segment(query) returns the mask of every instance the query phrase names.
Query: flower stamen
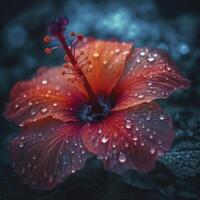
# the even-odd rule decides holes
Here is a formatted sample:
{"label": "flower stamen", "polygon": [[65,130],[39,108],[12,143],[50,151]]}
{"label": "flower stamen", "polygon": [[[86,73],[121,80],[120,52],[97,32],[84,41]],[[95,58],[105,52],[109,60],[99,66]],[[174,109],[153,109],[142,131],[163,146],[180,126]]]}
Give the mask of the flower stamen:
{"label": "flower stamen", "polygon": [[[97,98],[84,73],[82,69],[84,65],[89,65],[90,69],[91,67],[87,57],[83,57],[84,55],[82,51],[79,56],[76,56],[76,45],[84,39],[83,35],[74,33],[72,31],[70,35],[75,38],[69,46],[64,36],[64,32],[69,22],[67,18],[63,17],[59,17],[52,21],[49,25],[49,31],[52,38],[57,38],[57,39],[61,44],[61,46],[64,50],[66,54],[64,58],[64,60],[70,63],[72,67],[72,72],[74,71],[76,76],[83,84],[84,88],[85,88],[93,106],[96,111],[101,112],[102,108]],[[48,55],[51,53],[53,49],[60,48],[60,46],[57,47],[47,48],[46,47],[45,51]],[[45,36],[44,41],[45,42],[47,43],[52,40],[50,36]],[[63,72],[63,75],[68,74],[68,72]],[[67,66],[66,64],[65,67]]]}

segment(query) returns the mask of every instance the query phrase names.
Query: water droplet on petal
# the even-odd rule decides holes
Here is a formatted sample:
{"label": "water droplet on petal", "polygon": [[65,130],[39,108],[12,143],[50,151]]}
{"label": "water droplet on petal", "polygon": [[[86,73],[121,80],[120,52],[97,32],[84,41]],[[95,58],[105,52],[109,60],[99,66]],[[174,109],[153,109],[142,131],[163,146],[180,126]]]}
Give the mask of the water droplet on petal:
{"label": "water droplet on petal", "polygon": [[134,136],[133,139],[133,141],[137,141],[138,139],[138,137]]}
{"label": "water droplet on petal", "polygon": [[164,115],[160,114],[162,115],[159,116],[160,120],[164,120],[165,116],[164,118]]}
{"label": "water droplet on petal", "polygon": [[42,84],[45,85],[49,82],[46,80],[42,80]]}
{"label": "water droplet on petal", "polygon": [[106,136],[103,136],[101,141],[103,142],[101,143],[105,143],[104,144],[108,142],[109,140],[110,139]]}
{"label": "water droplet on petal", "polygon": [[155,154],[156,150],[154,147],[151,147],[150,149],[150,153],[153,154]]}
{"label": "water droplet on petal", "polygon": [[120,154],[118,158],[119,162],[124,163],[125,163],[127,159],[125,154],[121,153]]}
{"label": "water droplet on petal", "polygon": [[149,121],[151,118],[151,116],[146,116],[146,120]]}
{"label": "water droplet on petal", "polygon": [[35,115],[36,113],[37,112],[33,111],[32,110],[31,115]]}
{"label": "water droplet on petal", "polygon": [[132,127],[132,123],[131,120],[127,120],[126,123],[125,127],[128,129],[130,129]]}
{"label": "water droplet on petal", "polygon": [[120,49],[116,49],[115,52],[118,53],[120,52]]}
{"label": "water droplet on petal", "polygon": [[59,104],[56,103],[54,103],[53,106],[55,107]]}
{"label": "water droplet on petal", "polygon": [[144,142],[141,142],[141,146],[144,146]]}
{"label": "water droplet on petal", "polygon": [[127,148],[129,147],[129,143],[127,141],[125,144],[126,149]]}
{"label": "water droplet on petal", "polygon": [[98,131],[98,133],[102,133],[102,129],[100,128]]}
{"label": "water droplet on petal", "polygon": [[93,56],[94,58],[98,58],[99,56],[99,54],[98,53],[94,53]]}
{"label": "water droplet on petal", "polygon": [[138,97],[139,99],[143,99],[144,97],[143,93],[142,95],[141,93]]}
{"label": "water droplet on petal", "polygon": [[47,112],[47,108],[44,108],[40,111],[43,113]]}
{"label": "water droplet on petal", "polygon": [[105,65],[108,63],[107,60],[104,60],[103,63]]}
{"label": "water droplet on petal", "polygon": [[145,52],[143,51],[141,51],[140,54],[141,56],[145,56]]}
{"label": "water droplet on petal", "polygon": [[151,86],[152,84],[152,82],[150,80],[148,83],[148,86]]}
{"label": "water droplet on petal", "polygon": [[148,59],[146,59],[150,62],[152,62],[156,59],[153,57],[148,57]]}
{"label": "water droplet on petal", "polygon": [[134,129],[137,131],[139,131],[139,128],[137,127]]}
{"label": "water droplet on petal", "polygon": [[24,144],[22,143],[18,146],[21,148],[25,147],[24,146]]}

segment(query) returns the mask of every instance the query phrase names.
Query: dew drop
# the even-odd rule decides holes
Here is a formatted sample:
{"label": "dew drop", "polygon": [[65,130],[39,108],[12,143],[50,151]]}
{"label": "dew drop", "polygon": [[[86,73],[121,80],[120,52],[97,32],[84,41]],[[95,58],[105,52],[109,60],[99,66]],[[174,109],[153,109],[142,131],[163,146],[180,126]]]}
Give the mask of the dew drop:
{"label": "dew drop", "polygon": [[159,117],[160,120],[164,120],[165,116],[164,118],[164,115],[161,114]]}
{"label": "dew drop", "polygon": [[113,148],[116,148],[116,144],[114,142],[112,145]]}
{"label": "dew drop", "polygon": [[127,141],[125,144],[126,149],[127,148],[129,147],[129,143]]}
{"label": "dew drop", "polygon": [[121,153],[118,158],[119,162],[124,163],[125,163],[127,159],[125,154]]}
{"label": "dew drop", "polygon": [[156,150],[154,147],[151,147],[150,149],[150,153],[153,154],[155,154]]}
{"label": "dew drop", "polygon": [[24,144],[22,143],[18,146],[21,148],[25,147],[24,146]]}
{"label": "dew drop", "polygon": [[150,80],[148,83],[148,86],[152,86],[152,82]]}
{"label": "dew drop", "polygon": [[154,91],[151,93],[156,94],[157,93],[156,90],[152,90]]}
{"label": "dew drop", "polygon": [[98,131],[98,133],[102,133],[102,129],[100,128]]}
{"label": "dew drop", "polygon": [[80,152],[83,154],[85,154],[85,151],[83,150]]}
{"label": "dew drop", "polygon": [[136,62],[139,63],[141,62],[141,59],[138,57],[137,56]]}
{"label": "dew drop", "polygon": [[36,113],[37,112],[33,111],[32,110],[31,115],[35,115]]}
{"label": "dew drop", "polygon": [[104,66],[105,65],[108,63],[105,59],[103,62]]}
{"label": "dew drop", "polygon": [[45,85],[49,82],[46,80],[42,80],[42,84]]}
{"label": "dew drop", "polygon": [[140,54],[141,56],[145,56],[145,52],[143,51],[141,51]]}
{"label": "dew drop", "polygon": [[138,137],[134,136],[133,139],[133,141],[138,141]]}
{"label": "dew drop", "polygon": [[124,126],[128,129],[130,129],[132,127],[132,123],[131,120],[126,120],[126,125]]}
{"label": "dew drop", "polygon": [[134,129],[137,131],[139,131],[139,128],[137,127]]}
{"label": "dew drop", "polygon": [[94,58],[98,58],[99,56],[99,54],[98,53],[94,53],[93,56]]}
{"label": "dew drop", "polygon": [[47,108],[43,108],[41,111],[42,113],[46,113],[47,112]]}
{"label": "dew drop", "polygon": [[55,107],[59,104],[56,103],[54,103],[53,106]]}
{"label": "dew drop", "polygon": [[146,115],[146,119],[148,122],[151,118],[152,117],[148,115],[147,117]]}
{"label": "dew drop", "polygon": [[142,95],[141,93],[138,97],[139,99],[143,99],[144,97],[143,93]]}
{"label": "dew drop", "polygon": [[115,52],[115,53],[119,53],[120,51],[120,49],[116,49]]}
{"label": "dew drop", "polygon": [[156,59],[153,57],[148,57],[148,59],[146,59],[150,62],[152,62]]}
{"label": "dew drop", "polygon": [[36,158],[36,156],[34,154],[32,158],[34,161]]}
{"label": "dew drop", "polygon": [[106,143],[110,140],[109,139],[107,136],[103,136],[101,140],[103,144],[104,143],[105,144]]}
{"label": "dew drop", "polygon": [[123,55],[125,55],[129,54],[129,51],[125,51],[124,50]]}

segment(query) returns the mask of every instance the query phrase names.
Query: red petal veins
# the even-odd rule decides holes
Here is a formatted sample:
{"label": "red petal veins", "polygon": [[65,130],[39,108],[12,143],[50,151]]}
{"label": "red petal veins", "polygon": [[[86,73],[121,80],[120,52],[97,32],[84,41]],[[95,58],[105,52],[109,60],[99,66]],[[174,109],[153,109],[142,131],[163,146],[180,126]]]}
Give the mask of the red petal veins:
{"label": "red petal veins", "polygon": [[22,182],[29,185],[33,188],[41,190],[47,190],[54,187],[61,182],[70,174],[78,170],[84,166],[85,162],[91,155],[84,147],[82,143],[81,135],[80,134],[81,126],[75,123],[76,124],[65,123],[57,120],[47,119],[46,120],[37,122],[32,126],[26,127],[22,133],[22,134],[13,139],[10,144],[10,150],[11,156],[14,162],[13,165]]}
{"label": "red petal veins", "polygon": [[176,70],[175,65],[171,60],[168,54],[162,50],[157,50],[146,48],[139,49],[135,49],[132,55],[128,61],[126,67],[124,74],[115,91],[114,90],[114,95],[117,99],[116,106],[113,110],[119,110],[123,109],[140,104],[144,102],[149,102],[155,99],[162,98],[167,98],[174,90],[182,88],[188,88],[190,84],[188,80],[180,75],[180,73]]}
{"label": "red petal veins", "polygon": [[89,151],[97,155],[99,159],[102,159],[106,168],[116,172],[121,173],[128,169],[135,169],[142,172],[146,172],[152,170],[155,164],[156,158],[162,155],[171,147],[174,137],[174,132],[172,126],[171,121],[167,115],[163,113],[163,112],[157,104],[153,103],[148,103],[137,106],[130,109],[122,111],[114,112],[102,122],[93,123],[83,126],[83,142]]}
{"label": "red petal veins", "polygon": [[82,103],[86,101],[85,97],[78,88],[71,84],[67,81],[65,76],[62,75],[62,67],[59,67],[46,70],[39,70],[38,75],[30,81],[22,81],[17,83],[13,88],[11,94],[11,98],[6,110],[5,115],[7,118],[12,120],[21,125],[23,125],[27,123],[34,122],[40,119],[50,116],[54,118],[59,119],[65,121],[76,121],[74,112],[78,107]]}
{"label": "red petal veins", "polygon": [[91,86],[96,94],[102,93],[105,95],[109,95],[109,94],[115,86],[122,74],[124,69],[126,60],[131,51],[132,47],[132,43],[120,43],[116,41],[91,40],[90,40],[82,46],[77,49],[79,52],[83,51],[85,56],[88,56],[88,60],[90,61],[92,67],[90,72],[87,73],[86,76]]}

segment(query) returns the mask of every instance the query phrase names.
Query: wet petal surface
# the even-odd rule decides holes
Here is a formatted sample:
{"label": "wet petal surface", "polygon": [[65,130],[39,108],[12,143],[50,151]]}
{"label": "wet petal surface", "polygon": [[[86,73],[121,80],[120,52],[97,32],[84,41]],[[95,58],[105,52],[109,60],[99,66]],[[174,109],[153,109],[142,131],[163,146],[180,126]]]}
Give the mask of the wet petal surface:
{"label": "wet petal surface", "polygon": [[34,122],[40,119],[50,116],[54,118],[59,119],[65,121],[76,121],[75,111],[78,107],[82,103],[86,101],[86,97],[81,93],[79,89],[67,81],[66,77],[62,75],[63,67],[57,67],[44,70],[40,69],[36,77],[29,81],[22,81],[17,83],[13,88],[11,94],[10,101],[7,107],[5,114],[7,118],[14,121],[22,126],[27,123]]}
{"label": "wet petal surface", "polygon": [[22,182],[28,184],[33,188],[41,190],[46,190],[55,187],[59,183],[63,181],[68,175],[75,172],[84,166],[85,162],[91,155],[84,147],[82,143],[82,139],[80,134],[81,126],[77,124],[69,124],[59,121],[50,119],[46,119],[38,122],[33,126],[32,125],[24,128],[23,132],[11,141],[9,148],[12,158],[14,162],[13,165]]}
{"label": "wet petal surface", "polygon": [[149,102],[155,99],[162,98],[167,98],[171,93],[177,89],[189,87],[189,82],[186,78],[182,77],[176,69],[174,64],[167,53],[162,50],[157,50],[146,48],[142,48],[140,49],[134,49],[133,53],[129,60],[128,60],[124,74],[117,87],[113,94],[116,99],[116,107],[112,110],[118,110],[123,109],[140,104],[144,102]]}
{"label": "wet petal surface", "polygon": [[123,72],[125,65],[126,60],[130,53],[132,48],[132,44],[130,43],[120,43],[116,41],[91,40],[80,48],[79,47],[79,52],[82,51],[84,52],[85,56],[88,56],[88,59],[91,63],[91,72],[86,73],[86,76],[96,94],[100,94],[109,95],[112,90],[113,89],[120,78]]}
{"label": "wet petal surface", "polygon": [[97,155],[99,159],[102,159],[106,168],[116,172],[121,173],[128,169],[135,169],[142,172],[146,172],[152,170],[155,164],[156,158],[162,155],[171,147],[174,137],[174,133],[170,119],[160,108],[156,103],[148,103],[147,104],[143,104],[122,112],[114,112],[107,118],[101,122],[86,124],[83,129],[83,142],[89,151]]}

